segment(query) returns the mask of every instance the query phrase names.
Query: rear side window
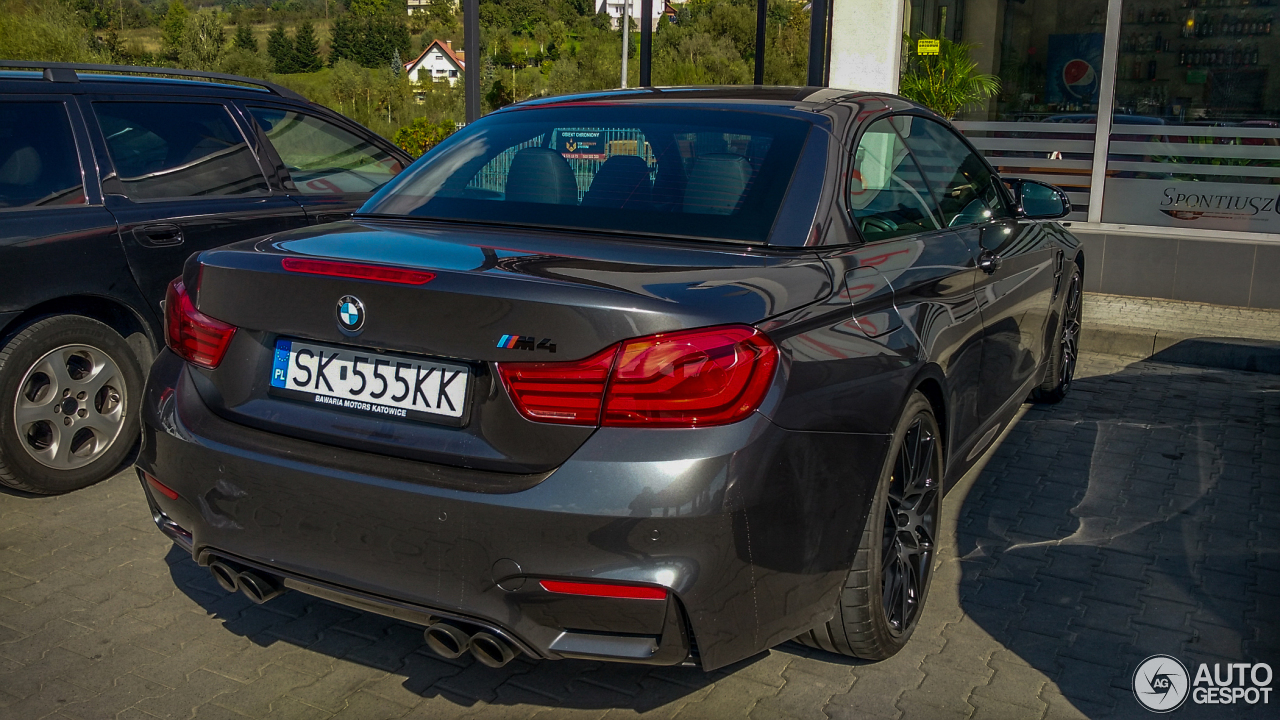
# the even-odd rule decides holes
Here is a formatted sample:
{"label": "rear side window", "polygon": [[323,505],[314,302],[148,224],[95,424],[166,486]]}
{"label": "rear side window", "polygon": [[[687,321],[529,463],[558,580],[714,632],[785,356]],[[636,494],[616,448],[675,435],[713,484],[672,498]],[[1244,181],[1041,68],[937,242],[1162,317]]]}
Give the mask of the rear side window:
{"label": "rear side window", "polygon": [[943,225],[957,227],[986,221],[996,217],[1008,217],[996,186],[997,178],[977,155],[951,131],[936,122],[918,117],[911,117],[908,124],[904,116],[898,123],[899,128],[920,164],[940,207]]}
{"label": "rear side window", "polygon": [[37,208],[49,206],[82,205],[86,203],[82,173],[65,104],[58,102],[6,102],[0,103],[0,210]]}
{"label": "rear side window", "polygon": [[650,106],[608,106],[535,108],[494,114],[457,133],[361,209],[365,213],[450,219],[758,242],[766,241],[811,126],[803,120],[753,113]]}
{"label": "rear side window", "polygon": [[263,129],[288,170],[298,191],[310,195],[326,195],[348,193],[371,193],[403,170],[399,161],[388,152],[342,128],[313,116],[277,108],[250,107],[249,111]]}
{"label": "rear side window", "polygon": [[847,201],[865,240],[872,241],[940,229],[932,197],[914,160],[889,119],[876,122],[864,132],[854,153],[854,167],[849,177]]}
{"label": "rear side window", "polygon": [[94,102],[94,109],[106,139],[107,147],[125,194],[134,200],[207,196],[267,194],[269,190],[256,158],[225,107],[220,104],[186,103]]}

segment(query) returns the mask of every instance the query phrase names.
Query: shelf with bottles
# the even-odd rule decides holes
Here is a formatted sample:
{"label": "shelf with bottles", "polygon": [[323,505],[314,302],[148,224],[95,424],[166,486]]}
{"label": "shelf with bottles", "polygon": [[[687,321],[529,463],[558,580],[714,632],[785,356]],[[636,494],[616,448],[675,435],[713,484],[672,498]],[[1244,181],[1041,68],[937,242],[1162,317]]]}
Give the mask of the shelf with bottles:
{"label": "shelf with bottles", "polygon": [[1244,14],[1224,13],[1215,14],[1196,11],[1190,11],[1181,27],[1180,36],[1185,39],[1228,36],[1229,37],[1251,37],[1271,35],[1274,22],[1274,13],[1248,12]]}
{"label": "shelf with bottles", "polygon": [[1270,7],[1275,6],[1277,0],[1180,0],[1180,9],[1239,7]]}
{"label": "shelf with bottles", "polygon": [[1261,65],[1261,51],[1257,44],[1250,46],[1227,47],[1222,46],[1205,48],[1197,46],[1183,46],[1178,50],[1177,64],[1183,67],[1224,68],[1257,67]]}

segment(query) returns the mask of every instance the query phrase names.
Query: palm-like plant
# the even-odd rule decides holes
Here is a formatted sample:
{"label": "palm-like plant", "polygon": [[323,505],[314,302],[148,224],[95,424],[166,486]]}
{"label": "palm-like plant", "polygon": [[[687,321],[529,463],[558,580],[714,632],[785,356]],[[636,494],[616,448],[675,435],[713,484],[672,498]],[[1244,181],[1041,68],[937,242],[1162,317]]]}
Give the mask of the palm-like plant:
{"label": "palm-like plant", "polygon": [[900,94],[924,105],[950,119],[964,109],[981,106],[987,99],[999,92],[1001,82],[995,75],[976,72],[979,65],[969,56],[974,44],[953,42],[945,38],[940,39],[939,53],[935,55],[918,55],[916,44],[910,36],[903,36],[906,47],[906,70],[900,81]]}

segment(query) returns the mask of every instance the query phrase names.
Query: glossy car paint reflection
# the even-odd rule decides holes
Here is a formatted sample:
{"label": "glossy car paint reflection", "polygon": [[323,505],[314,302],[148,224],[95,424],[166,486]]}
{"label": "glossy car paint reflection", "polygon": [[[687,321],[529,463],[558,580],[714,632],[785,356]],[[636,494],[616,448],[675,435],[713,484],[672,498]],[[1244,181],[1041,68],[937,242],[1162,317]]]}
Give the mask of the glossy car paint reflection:
{"label": "glossy car paint reflection", "polygon": [[[898,98],[818,90],[718,90],[600,95],[611,102],[686,102],[737,110],[747,98],[755,111],[805,112],[815,127],[768,245],[741,245],[364,217],[329,229],[295,231],[202,254],[187,265],[189,285],[203,272],[198,309],[240,328],[222,367],[202,371],[165,352],[152,371],[146,408],[146,442],[138,465],[178,491],[181,499],[151,498],[176,523],[193,531],[195,543],[292,573],[492,624],[545,658],[562,657],[551,645],[563,628],[667,637],[673,612],[683,617],[703,668],[716,669],[797,635],[829,619],[862,529],[901,409],[916,388],[929,398],[944,432],[946,483],[959,479],[1037,383],[1061,306],[1063,267],[1083,261],[1073,237],[1052,223],[1018,220],[865,243],[839,192],[861,129],[889,113],[928,113]],[[768,335],[781,351],[772,387],[756,413],[730,426],[689,429],[594,428],[530,422],[518,414],[490,368],[513,357],[494,342],[505,332],[555,339],[556,354],[529,353],[529,360],[580,360],[626,338],[724,323],[749,323]],[[273,340],[278,334],[346,345],[326,301],[350,292],[352,282],[284,273],[282,257],[330,257],[428,270],[437,275],[422,291],[369,282],[358,286],[369,316],[359,346],[469,361],[476,377],[467,425],[455,428],[336,413],[265,397]],[[672,591],[671,605],[647,607],[555,599],[535,587],[537,578],[614,580],[658,584]],[[977,265],[984,248],[1004,254],[1005,268],[989,275]]]}

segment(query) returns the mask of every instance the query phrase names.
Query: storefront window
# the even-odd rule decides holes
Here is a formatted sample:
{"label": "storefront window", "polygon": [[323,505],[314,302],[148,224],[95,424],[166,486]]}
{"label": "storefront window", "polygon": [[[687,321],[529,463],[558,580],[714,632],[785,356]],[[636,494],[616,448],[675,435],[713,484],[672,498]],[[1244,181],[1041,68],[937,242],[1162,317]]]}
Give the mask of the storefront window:
{"label": "storefront window", "polygon": [[1061,186],[1068,192],[1074,211],[1069,220],[1085,221],[1090,203],[1090,173],[1102,76],[1101,72],[1107,0],[911,0],[906,25],[912,36],[940,37],[969,44],[978,72],[994,74],[1001,80],[1001,92],[982,106],[967,109],[959,115],[957,125],[1003,175],[1030,178]]}
{"label": "storefront window", "polygon": [[1275,206],[1280,183],[1280,40],[1280,29],[1272,30],[1277,0],[1150,0],[1124,3],[1120,30],[1113,123],[1108,154],[1103,222],[1198,229],[1280,233],[1280,213]]}

